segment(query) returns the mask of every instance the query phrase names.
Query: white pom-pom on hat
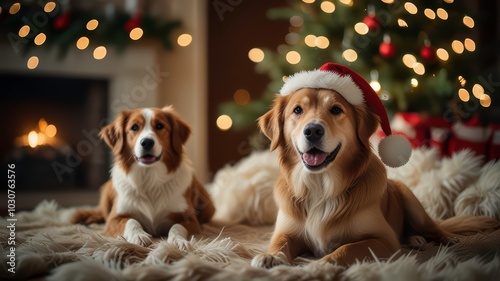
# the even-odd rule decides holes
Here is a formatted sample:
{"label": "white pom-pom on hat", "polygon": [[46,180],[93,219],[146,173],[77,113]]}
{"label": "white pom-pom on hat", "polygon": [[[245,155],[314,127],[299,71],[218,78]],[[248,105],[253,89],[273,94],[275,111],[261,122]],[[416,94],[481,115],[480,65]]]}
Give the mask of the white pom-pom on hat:
{"label": "white pom-pom on hat", "polygon": [[379,144],[379,155],[384,163],[388,166],[396,168],[402,166],[407,163],[411,155],[412,150],[410,142],[404,137],[399,135],[392,135],[391,129],[385,108],[377,94],[365,79],[348,67],[330,62],[324,64],[318,69],[310,71],[303,71],[289,77],[286,80],[280,91],[280,95],[288,95],[302,88],[308,88],[327,89],[334,90],[344,97],[350,103],[354,105],[365,103],[373,112],[379,116],[381,127],[386,136]]}
{"label": "white pom-pom on hat", "polygon": [[380,141],[378,147],[378,152],[380,157],[384,164],[390,167],[395,168],[400,167],[406,164],[410,157],[412,152],[412,148],[410,143],[407,138],[401,135],[393,134],[387,136]]}

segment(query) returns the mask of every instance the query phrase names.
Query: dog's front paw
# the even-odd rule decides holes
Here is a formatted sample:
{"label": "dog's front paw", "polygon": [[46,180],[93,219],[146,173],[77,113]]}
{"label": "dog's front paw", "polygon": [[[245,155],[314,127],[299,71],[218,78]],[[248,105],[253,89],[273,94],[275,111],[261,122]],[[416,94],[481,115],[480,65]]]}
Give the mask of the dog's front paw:
{"label": "dog's front paw", "polygon": [[145,232],[139,222],[133,219],[129,219],[126,224],[124,233],[123,237],[124,237],[126,241],[143,246],[148,246],[153,243],[152,242],[151,236],[149,233]]}
{"label": "dog's front paw", "polygon": [[267,254],[260,254],[256,256],[252,259],[251,264],[252,267],[263,268],[271,268],[280,265],[290,265],[284,253],[283,252],[279,252],[279,253],[275,255]]}

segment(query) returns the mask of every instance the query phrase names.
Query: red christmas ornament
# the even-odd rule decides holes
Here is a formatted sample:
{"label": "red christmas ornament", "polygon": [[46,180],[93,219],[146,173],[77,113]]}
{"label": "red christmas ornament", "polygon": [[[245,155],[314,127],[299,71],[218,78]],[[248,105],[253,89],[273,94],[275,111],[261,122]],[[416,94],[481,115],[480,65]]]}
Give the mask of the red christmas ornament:
{"label": "red christmas ornament", "polygon": [[70,14],[68,11],[55,19],[53,25],[54,23],[54,28],[57,30],[61,30],[65,29],[69,26],[70,22]]}
{"label": "red christmas ornament", "polygon": [[367,25],[370,31],[375,31],[379,29],[380,27],[380,23],[378,19],[374,16],[372,15],[368,15],[364,17],[363,22],[364,23]]}
{"label": "red christmas ornament", "polygon": [[142,15],[140,14],[138,14],[134,16],[127,21],[124,26],[124,29],[129,33],[135,28],[140,27],[140,25],[142,21]]}
{"label": "red christmas ornament", "polygon": [[434,48],[426,45],[427,46],[423,46],[420,51],[420,56],[427,62],[434,62],[436,58],[436,52]]}
{"label": "red christmas ornament", "polygon": [[379,47],[379,53],[385,58],[391,58],[395,56],[397,52],[397,50],[394,44],[391,43],[391,39],[389,35],[388,34],[384,34],[383,41]]}

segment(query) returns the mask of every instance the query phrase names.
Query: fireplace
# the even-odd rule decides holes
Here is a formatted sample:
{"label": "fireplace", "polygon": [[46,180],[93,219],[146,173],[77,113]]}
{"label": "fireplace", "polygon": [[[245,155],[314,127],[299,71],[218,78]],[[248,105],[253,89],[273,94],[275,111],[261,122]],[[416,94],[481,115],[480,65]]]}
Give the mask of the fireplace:
{"label": "fireplace", "polygon": [[3,135],[0,139],[0,156],[5,166],[9,164],[16,164],[16,192],[34,192],[84,190],[95,190],[109,178],[109,164],[108,150],[97,135],[101,127],[107,123],[109,81],[101,78],[78,78],[61,76],[0,73],[0,84],[3,101],[0,105],[0,117],[4,120],[0,125]]}

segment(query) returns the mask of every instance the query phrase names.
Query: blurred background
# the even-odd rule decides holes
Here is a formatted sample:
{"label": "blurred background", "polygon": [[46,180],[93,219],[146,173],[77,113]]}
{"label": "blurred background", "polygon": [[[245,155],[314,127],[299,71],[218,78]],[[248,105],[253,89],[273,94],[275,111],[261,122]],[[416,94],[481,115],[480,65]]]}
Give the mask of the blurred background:
{"label": "blurred background", "polygon": [[298,71],[313,69],[330,60],[345,64],[361,74],[379,94],[393,121],[393,129],[409,137],[414,147],[435,146],[444,156],[464,148],[470,148],[487,159],[500,158],[500,103],[497,98],[500,87],[500,32],[499,5],[496,1],[434,0],[430,1],[358,0],[206,0],[147,0],[35,1],[0,1],[0,88],[2,92],[0,154],[3,164],[16,163],[19,208],[32,208],[41,198],[54,199],[66,205],[95,204],[98,187],[108,179],[112,159],[109,150],[97,136],[99,130],[124,109],[172,104],[192,127],[193,133],[186,147],[202,182],[209,182],[220,167],[233,164],[257,149],[266,149],[267,142],[258,131],[255,120],[267,111],[286,77]]}

